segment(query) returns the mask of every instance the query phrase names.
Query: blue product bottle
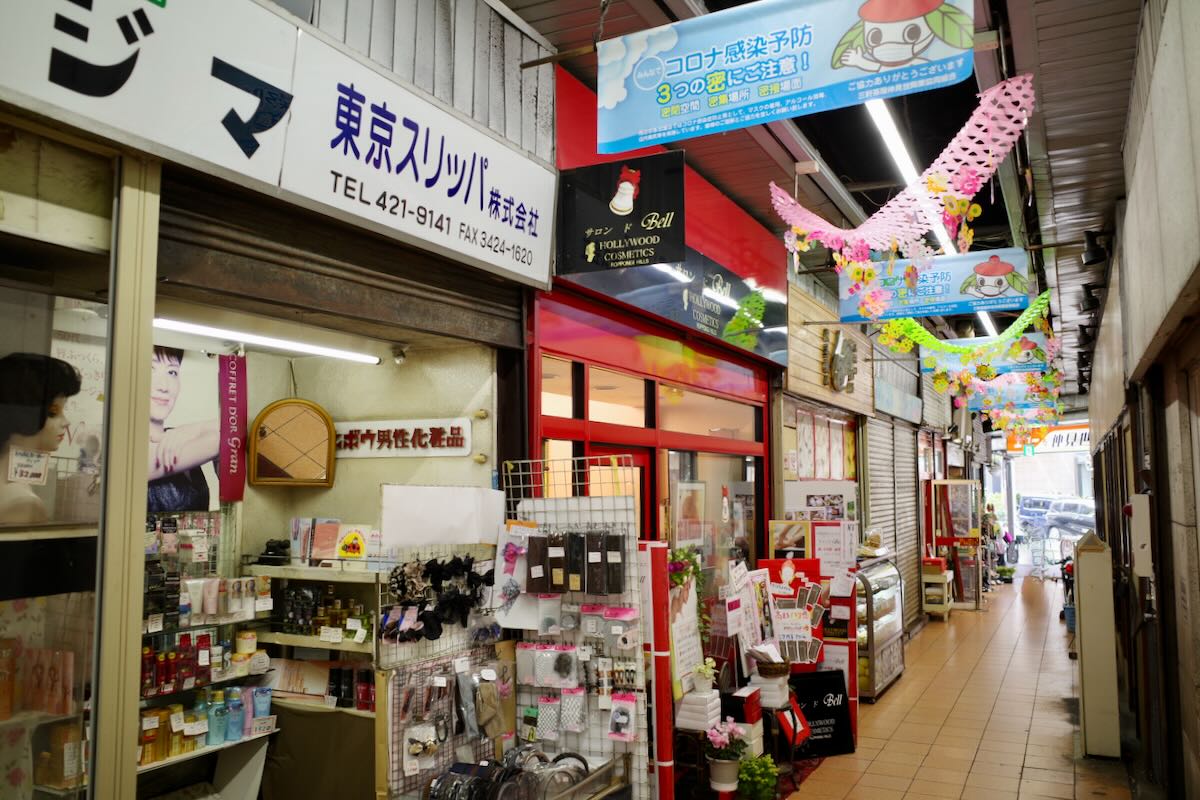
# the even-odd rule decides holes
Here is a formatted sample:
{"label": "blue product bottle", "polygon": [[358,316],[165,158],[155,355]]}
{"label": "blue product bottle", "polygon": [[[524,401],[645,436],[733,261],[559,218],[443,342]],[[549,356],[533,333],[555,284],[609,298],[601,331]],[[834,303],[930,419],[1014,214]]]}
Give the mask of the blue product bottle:
{"label": "blue product bottle", "polygon": [[238,741],[242,738],[243,730],[243,719],[244,707],[241,699],[233,699],[228,704],[227,709],[226,732],[226,741]]}
{"label": "blue product bottle", "polygon": [[226,707],[219,705],[215,705],[210,708],[208,717],[209,721],[209,727],[207,739],[207,744],[210,745],[222,744],[226,739],[227,719],[230,713]]}

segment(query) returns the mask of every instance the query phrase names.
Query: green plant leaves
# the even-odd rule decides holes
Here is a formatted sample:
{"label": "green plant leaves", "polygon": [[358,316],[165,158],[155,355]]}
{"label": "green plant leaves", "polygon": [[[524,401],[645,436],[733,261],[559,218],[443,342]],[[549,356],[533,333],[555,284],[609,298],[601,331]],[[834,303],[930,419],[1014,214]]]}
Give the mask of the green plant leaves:
{"label": "green plant leaves", "polygon": [[970,49],[973,45],[973,22],[971,16],[960,9],[946,3],[924,16],[925,20],[936,37],[947,44],[957,49]]}
{"label": "green plant leaves", "polygon": [[1007,282],[1012,289],[1020,294],[1028,294],[1028,282],[1024,276],[1016,272],[1011,272],[1007,277]]}
{"label": "green plant leaves", "polygon": [[834,48],[831,59],[831,66],[835,69],[843,67],[841,61],[844,54],[853,48],[865,49],[865,24],[860,20],[845,33]]}

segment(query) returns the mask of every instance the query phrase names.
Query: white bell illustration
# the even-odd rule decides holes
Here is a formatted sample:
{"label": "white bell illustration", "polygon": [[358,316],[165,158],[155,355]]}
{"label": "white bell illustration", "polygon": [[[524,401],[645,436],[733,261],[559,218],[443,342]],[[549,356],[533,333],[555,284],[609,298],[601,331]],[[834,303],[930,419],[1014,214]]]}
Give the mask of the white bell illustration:
{"label": "white bell illustration", "polygon": [[611,211],[615,214],[622,216],[630,214],[633,210],[633,202],[639,191],[640,171],[631,169],[626,166],[622,165],[616,191],[609,205]]}

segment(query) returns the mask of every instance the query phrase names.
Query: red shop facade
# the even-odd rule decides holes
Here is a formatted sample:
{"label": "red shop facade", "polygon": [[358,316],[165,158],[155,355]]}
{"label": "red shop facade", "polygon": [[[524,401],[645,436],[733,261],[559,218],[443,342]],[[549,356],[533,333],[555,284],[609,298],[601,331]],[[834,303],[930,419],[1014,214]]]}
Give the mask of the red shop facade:
{"label": "red shop facade", "polygon": [[[701,545],[708,566],[717,566],[736,548],[752,558],[763,552],[769,501],[771,385],[778,383],[786,358],[786,251],[778,239],[688,167],[684,177],[686,262],[556,277],[552,293],[536,293],[528,320],[531,454],[550,460],[585,456],[632,455],[633,471],[625,480],[637,500],[641,537]],[[654,148],[612,157],[595,155],[596,99],[592,91],[560,69],[557,78],[557,149],[559,169],[565,170],[662,152]],[[692,325],[681,311],[702,304],[708,319],[720,318],[726,327],[750,293],[759,310],[752,335],[720,336],[722,329]],[[546,486],[548,493],[565,495],[587,492],[585,475],[572,485]]]}

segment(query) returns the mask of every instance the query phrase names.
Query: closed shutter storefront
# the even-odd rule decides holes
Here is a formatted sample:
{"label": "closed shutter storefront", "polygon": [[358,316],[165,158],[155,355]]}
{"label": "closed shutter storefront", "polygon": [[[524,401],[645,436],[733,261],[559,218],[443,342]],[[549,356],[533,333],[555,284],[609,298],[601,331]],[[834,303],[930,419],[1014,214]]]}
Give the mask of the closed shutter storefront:
{"label": "closed shutter storefront", "polygon": [[915,428],[905,422],[894,421],[894,509],[896,524],[896,561],[901,573],[904,589],[904,623],[907,630],[921,619],[920,584],[920,529],[918,515],[917,454]]}
{"label": "closed shutter storefront", "polygon": [[896,549],[894,454],[893,425],[889,418],[878,419],[872,418],[867,421],[868,500],[869,506],[867,529],[878,531],[883,539],[882,544],[894,553]]}

